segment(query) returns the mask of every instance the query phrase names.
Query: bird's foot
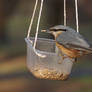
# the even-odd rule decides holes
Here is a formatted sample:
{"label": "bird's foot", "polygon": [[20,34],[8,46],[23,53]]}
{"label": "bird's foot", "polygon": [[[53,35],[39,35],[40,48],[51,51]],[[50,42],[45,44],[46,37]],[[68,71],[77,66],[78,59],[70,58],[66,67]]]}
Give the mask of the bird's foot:
{"label": "bird's foot", "polygon": [[68,56],[62,56],[63,60],[67,58],[71,59],[72,62],[77,62],[77,58],[72,58]]}
{"label": "bird's foot", "polygon": [[63,54],[62,59],[65,60],[63,59],[68,58],[68,56],[64,56]]}
{"label": "bird's foot", "polygon": [[77,62],[77,58],[73,58],[69,57],[70,58],[72,62]]}
{"label": "bird's foot", "polygon": [[61,64],[64,60],[64,59],[68,57],[63,55],[60,57],[62,57],[60,61],[57,63]]}
{"label": "bird's foot", "polygon": [[62,64],[62,60],[61,59],[58,63],[58,64]]}

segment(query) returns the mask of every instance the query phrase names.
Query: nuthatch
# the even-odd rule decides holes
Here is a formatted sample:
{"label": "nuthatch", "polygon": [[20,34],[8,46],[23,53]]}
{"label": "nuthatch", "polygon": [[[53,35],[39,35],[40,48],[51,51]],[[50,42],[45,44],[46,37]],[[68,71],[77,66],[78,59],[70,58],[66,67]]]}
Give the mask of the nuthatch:
{"label": "nuthatch", "polygon": [[81,35],[73,29],[69,27],[61,25],[56,25],[58,26],[55,26],[47,30],[42,30],[42,32],[44,32],[51,33],[55,38],[57,48],[63,53],[69,57],[72,58],[76,59],[81,56],[85,55],[92,54],[92,44]]}

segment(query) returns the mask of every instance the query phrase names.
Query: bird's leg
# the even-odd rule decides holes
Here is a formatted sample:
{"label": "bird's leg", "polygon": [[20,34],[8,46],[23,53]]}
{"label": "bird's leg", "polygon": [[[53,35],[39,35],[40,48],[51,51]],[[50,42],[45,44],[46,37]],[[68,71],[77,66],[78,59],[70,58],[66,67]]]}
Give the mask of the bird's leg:
{"label": "bird's leg", "polygon": [[75,58],[75,62],[77,62],[77,58]]}
{"label": "bird's leg", "polygon": [[66,58],[68,58],[67,54],[66,56],[61,50],[61,55],[63,60]]}
{"label": "bird's leg", "polygon": [[61,52],[57,46],[56,46],[55,50],[59,57],[60,56],[61,56],[61,60],[57,63],[61,64],[64,59],[68,57],[69,56],[64,55],[62,52],[62,50]]}
{"label": "bird's leg", "polygon": [[77,62],[77,58],[73,58],[66,55],[62,53],[62,58],[63,60],[67,58],[71,59],[72,62]]}
{"label": "bird's leg", "polygon": [[[55,51],[58,55],[58,56],[62,57],[62,53],[61,52],[56,45]],[[60,64],[62,63],[62,58],[57,62]]]}
{"label": "bird's leg", "polygon": [[59,56],[60,52],[60,51],[56,45],[55,50],[55,51]]}
{"label": "bird's leg", "polygon": [[65,58],[68,58],[68,56],[64,55],[62,52],[58,55],[61,56],[61,61],[59,61],[59,64],[63,63],[61,62],[64,61]]}
{"label": "bird's leg", "polygon": [[[62,62],[62,58],[58,61],[58,64],[61,64]],[[61,54],[59,55],[62,57]]]}

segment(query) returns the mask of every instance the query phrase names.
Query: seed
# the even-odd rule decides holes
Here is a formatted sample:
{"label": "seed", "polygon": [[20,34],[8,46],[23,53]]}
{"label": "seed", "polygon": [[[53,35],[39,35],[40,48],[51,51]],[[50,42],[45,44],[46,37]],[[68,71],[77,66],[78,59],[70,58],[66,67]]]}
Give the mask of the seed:
{"label": "seed", "polygon": [[38,78],[43,79],[56,80],[66,80],[68,78],[69,74],[64,74],[53,69],[47,69],[49,68],[45,69],[47,68],[43,69],[39,68],[34,68],[36,69],[32,69],[31,71],[34,76]]}

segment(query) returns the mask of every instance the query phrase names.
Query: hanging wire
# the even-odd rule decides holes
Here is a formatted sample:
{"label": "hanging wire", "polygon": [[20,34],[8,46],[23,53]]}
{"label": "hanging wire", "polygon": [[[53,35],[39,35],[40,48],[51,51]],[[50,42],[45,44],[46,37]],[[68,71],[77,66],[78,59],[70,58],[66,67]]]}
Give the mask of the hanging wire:
{"label": "hanging wire", "polygon": [[34,45],[34,49],[36,46],[37,40],[39,27],[41,17],[43,5],[43,0],[41,0],[41,4],[39,14],[37,25],[35,38]]}
{"label": "hanging wire", "polygon": [[64,25],[65,27],[67,23],[66,14],[66,0],[64,0]]}
{"label": "hanging wire", "polygon": [[38,0],[36,0],[36,2],[34,8],[33,13],[30,24],[28,31],[27,38],[29,38],[32,27],[33,22],[35,14],[37,8],[38,2]]}
{"label": "hanging wire", "polygon": [[78,0],[75,0],[75,4],[76,14],[76,22],[77,32],[79,32],[79,25],[78,12]]}
{"label": "hanging wire", "polygon": [[[41,0],[41,4],[39,14],[37,25],[36,29],[36,33],[34,43],[33,49],[34,49],[35,54],[39,56],[40,57],[45,58],[46,56],[47,55],[43,55],[37,52],[35,49],[37,41],[38,33],[40,21],[42,11],[43,5],[43,0]],[[36,0],[36,1],[33,12],[30,24],[28,31],[27,38],[29,38],[32,27],[33,22],[35,15],[38,3],[38,0]],[[29,41],[32,43],[33,43],[31,40]]]}
{"label": "hanging wire", "polygon": [[45,58],[46,56],[47,55],[43,55],[39,53],[35,50],[37,42],[38,34],[40,21],[42,12],[43,4],[43,0],[41,0],[41,4],[39,14],[37,25],[36,32],[35,36],[34,45],[33,47],[36,54],[37,55],[40,57]]}

